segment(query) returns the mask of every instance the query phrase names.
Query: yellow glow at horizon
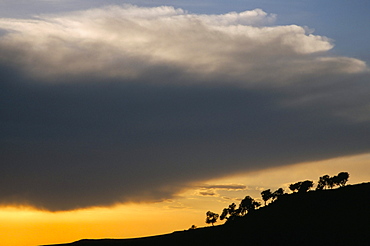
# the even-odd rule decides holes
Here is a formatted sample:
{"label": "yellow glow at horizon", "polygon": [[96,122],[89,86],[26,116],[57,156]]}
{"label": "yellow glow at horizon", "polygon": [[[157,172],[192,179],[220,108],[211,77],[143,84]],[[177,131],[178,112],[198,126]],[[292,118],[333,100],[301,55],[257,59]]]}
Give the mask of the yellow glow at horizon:
{"label": "yellow glow at horizon", "polygon": [[36,211],[28,208],[3,208],[0,212],[0,245],[15,246],[33,246],[43,244],[63,243],[70,242],[85,238],[127,238],[169,233],[175,230],[181,230],[190,228],[188,220],[196,221],[200,217],[190,211],[186,212],[178,213],[176,209],[167,209],[160,206],[164,204],[133,204],[131,205],[122,205],[110,208],[96,208],[66,212],[51,213],[49,212]]}
{"label": "yellow glow at horizon", "polygon": [[[47,244],[66,243],[85,238],[125,238],[138,237],[169,233],[178,230],[186,230],[193,224],[199,227],[205,226],[205,212],[209,210],[219,213],[229,204],[247,195],[259,200],[261,190],[266,189],[274,190],[280,187],[285,188],[291,183],[308,179],[316,182],[320,176],[327,174],[331,176],[346,170],[350,175],[349,184],[365,182],[370,182],[370,153],[362,155],[332,159],[318,162],[303,163],[246,173],[225,178],[205,181],[209,184],[243,184],[247,186],[247,190],[231,191],[221,190],[217,191],[219,196],[204,197],[199,195],[196,188],[191,188],[174,199],[154,204],[127,204],[104,208],[94,208],[64,212],[53,213],[33,210],[29,208],[4,207],[0,208],[0,245],[13,246],[33,246]],[[229,201],[223,197],[228,195]]]}

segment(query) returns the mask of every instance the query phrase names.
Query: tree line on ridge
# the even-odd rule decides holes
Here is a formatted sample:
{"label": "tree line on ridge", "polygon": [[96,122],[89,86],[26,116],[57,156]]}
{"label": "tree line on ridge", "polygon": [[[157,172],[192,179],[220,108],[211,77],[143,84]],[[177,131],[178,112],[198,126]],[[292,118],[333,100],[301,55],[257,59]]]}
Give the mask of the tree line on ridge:
{"label": "tree line on ridge", "polygon": [[[226,209],[225,207],[220,215],[209,210],[206,214],[206,223],[214,225],[218,219],[230,221],[238,217],[242,217],[247,214],[258,209],[262,204],[251,197],[247,195],[240,203],[238,209],[235,203],[230,204]],[[323,190],[328,188],[332,189],[336,186],[342,187],[345,186],[349,178],[348,172],[340,172],[339,174],[332,177],[325,175],[319,178],[317,183],[316,190]],[[264,206],[267,206],[267,202],[271,199],[271,203],[277,200],[282,196],[289,193],[285,193],[283,188],[279,188],[273,192],[269,189],[265,190],[261,192],[262,199],[264,202]],[[289,185],[289,189],[294,193],[304,193],[309,191],[314,186],[314,182],[310,180],[303,181],[297,182]],[[195,229],[196,227],[194,225],[189,229]]]}

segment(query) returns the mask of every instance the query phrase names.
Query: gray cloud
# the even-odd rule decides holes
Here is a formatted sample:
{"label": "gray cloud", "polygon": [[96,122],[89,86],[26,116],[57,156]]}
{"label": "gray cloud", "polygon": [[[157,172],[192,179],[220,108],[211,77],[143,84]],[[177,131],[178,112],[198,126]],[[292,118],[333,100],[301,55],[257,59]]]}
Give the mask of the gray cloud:
{"label": "gray cloud", "polygon": [[[248,188],[244,185],[236,184],[227,184],[225,185],[204,185],[197,187],[200,189],[197,193],[198,195],[203,196],[218,196],[220,195],[216,192],[219,190],[236,191],[241,190],[245,190]],[[222,198],[227,200],[229,198]]]}
{"label": "gray cloud", "polygon": [[200,188],[204,189],[208,189],[225,190],[244,190],[248,188],[244,185],[236,184],[228,184],[226,185],[209,185],[201,186]]}
{"label": "gray cloud", "polygon": [[218,195],[215,191],[211,190],[207,190],[205,191],[201,191],[200,190],[199,195],[204,196],[214,196]]}
{"label": "gray cloud", "polygon": [[[363,61],[344,57],[327,57],[321,54],[332,46],[327,39],[304,33],[300,27],[259,27],[232,23],[228,26],[213,26],[202,21],[206,16],[199,17],[172,9],[131,9],[113,8],[45,18],[31,23],[27,20],[0,20],[0,26],[9,30],[0,38],[0,127],[1,168],[0,173],[0,204],[25,204],[54,211],[96,206],[107,206],[121,202],[147,202],[170,198],[190,185],[212,178],[221,177],[243,171],[262,169],[275,166],[369,152],[369,74]],[[234,32],[256,33],[256,40],[245,43],[244,35],[234,33]],[[129,44],[130,40],[147,37],[145,45]],[[146,11],[152,11],[153,22],[139,16]],[[159,22],[166,23],[163,28],[153,29]],[[81,31],[99,35],[94,39]],[[265,37],[268,42],[257,44]],[[112,13],[113,19],[107,19],[108,13]],[[245,44],[254,45],[251,51]],[[191,30],[195,35],[187,38]],[[123,39],[124,33],[131,39]]]}

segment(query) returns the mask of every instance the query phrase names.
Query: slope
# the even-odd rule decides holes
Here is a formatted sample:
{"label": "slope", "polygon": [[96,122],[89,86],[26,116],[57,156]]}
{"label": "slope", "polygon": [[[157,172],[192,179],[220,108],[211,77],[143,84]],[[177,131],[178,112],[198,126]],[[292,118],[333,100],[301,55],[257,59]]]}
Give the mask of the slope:
{"label": "slope", "polygon": [[300,194],[296,193],[284,195],[274,202],[242,217],[226,223],[220,226],[208,227],[151,237],[132,239],[117,239],[83,240],[68,244],[61,244],[53,246],[135,246],[158,245],[165,246],[174,245],[178,246],[185,245],[195,246],[202,245],[297,245],[370,245],[370,183],[351,185],[332,190],[312,191]]}

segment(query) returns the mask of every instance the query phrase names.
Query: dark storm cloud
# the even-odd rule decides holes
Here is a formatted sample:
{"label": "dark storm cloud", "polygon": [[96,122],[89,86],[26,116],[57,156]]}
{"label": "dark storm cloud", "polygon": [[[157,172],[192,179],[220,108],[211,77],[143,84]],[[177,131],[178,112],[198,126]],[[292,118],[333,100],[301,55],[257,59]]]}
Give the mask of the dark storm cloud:
{"label": "dark storm cloud", "polygon": [[[138,201],[153,201],[170,197],[190,183],[243,171],[261,169],[274,166],[360,153],[370,150],[368,135],[370,129],[368,121],[358,121],[333,115],[336,103],[340,104],[341,98],[317,105],[310,103],[297,106],[282,106],[280,102],[294,95],[272,90],[250,90],[231,87],[175,86],[153,86],[116,81],[96,81],[92,78],[79,79],[80,83],[56,84],[45,84],[32,81],[6,69],[2,69],[1,102],[1,187],[0,197],[2,204],[28,204],[51,210],[66,210],[80,207],[110,205],[117,202]],[[350,91],[362,83],[352,81],[338,90]],[[351,105],[353,110],[363,105]]]}
{"label": "dark storm cloud", "polygon": [[295,26],[260,28],[248,25],[255,20],[259,23],[269,16],[260,10],[222,16],[195,16],[170,8],[146,9],[130,7],[96,10],[43,20],[1,20],[0,25],[8,31],[0,40],[0,145],[1,151],[0,204],[25,204],[54,211],[96,206],[107,206],[121,202],[147,202],[170,198],[190,185],[210,179],[247,171],[366,152],[370,152],[369,131],[369,75],[365,64],[359,60],[343,57],[321,57],[315,53],[330,49],[331,45],[326,38],[305,34],[303,28]]}

